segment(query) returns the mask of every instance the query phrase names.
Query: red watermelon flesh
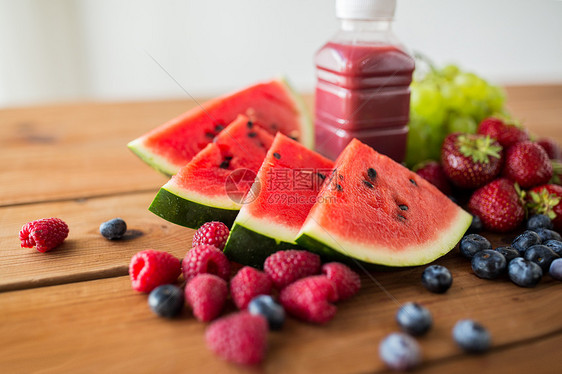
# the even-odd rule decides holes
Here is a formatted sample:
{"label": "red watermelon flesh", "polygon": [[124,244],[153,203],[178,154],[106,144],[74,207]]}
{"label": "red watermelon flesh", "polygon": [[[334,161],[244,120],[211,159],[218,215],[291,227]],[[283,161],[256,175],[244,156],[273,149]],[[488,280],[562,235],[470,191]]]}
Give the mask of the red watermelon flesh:
{"label": "red watermelon flesh", "polygon": [[253,183],[257,172],[273,140],[272,136],[265,130],[251,121],[244,115],[239,115],[233,122],[220,132],[213,142],[209,144],[162,187],[149,208],[154,213],[172,222],[189,227],[197,227],[206,221],[219,220],[226,213],[225,223],[231,224],[242,204],[243,198],[250,189]]}
{"label": "red watermelon flesh", "polygon": [[359,141],[354,139],[337,159],[334,172],[328,182],[324,184],[318,196],[319,201],[312,208],[299,234],[298,243],[310,249],[324,253],[337,253],[366,262],[390,266],[410,266],[428,263],[448,252],[457,244],[471,223],[472,217],[444,195],[434,186],[418,175]]}
{"label": "red watermelon flesh", "polygon": [[[285,241],[294,242],[298,232],[314,203],[317,195],[326,177],[331,174],[334,162],[308,149],[282,134],[278,133],[260,169],[256,180],[260,183],[260,191],[256,199],[248,204],[244,205],[236,221],[258,232],[263,231],[269,231],[269,236]],[[278,237],[281,233],[285,234],[283,238]]]}
{"label": "red watermelon flesh", "polygon": [[254,85],[234,93],[211,100],[167,122],[128,144],[129,148],[148,164],[167,175],[174,175],[200,151],[223,129],[240,114],[246,115],[251,121],[259,123],[274,136],[279,131],[298,140],[308,147],[312,148],[313,137],[311,124],[301,99],[295,94],[284,80],[280,79]]}

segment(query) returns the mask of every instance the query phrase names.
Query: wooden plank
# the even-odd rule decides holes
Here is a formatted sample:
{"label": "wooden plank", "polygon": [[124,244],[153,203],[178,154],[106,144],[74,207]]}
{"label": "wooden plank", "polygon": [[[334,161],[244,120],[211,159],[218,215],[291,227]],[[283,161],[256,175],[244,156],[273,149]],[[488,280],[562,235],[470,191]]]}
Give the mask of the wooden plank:
{"label": "wooden plank", "polygon": [[[194,230],[171,224],[146,210],[156,192],[116,196],[7,207],[0,208],[0,291],[27,288],[114,276],[127,275],[130,257],[140,250],[150,248],[171,252],[181,259],[190,247]],[[53,216],[59,217],[69,225],[70,231],[69,236],[61,247],[46,253],[40,253],[34,249],[20,248],[18,232],[25,223],[32,220]],[[125,240],[115,241],[106,240],[99,233],[99,224],[114,217],[121,217],[127,222],[129,230]]]}
{"label": "wooden plank", "polygon": [[450,360],[439,361],[434,364],[430,364],[423,367],[417,372],[422,373],[463,373],[496,374],[500,372],[511,373],[559,373],[562,367],[562,360],[560,357],[560,348],[562,345],[562,334],[558,333],[541,339],[537,339],[525,344],[516,344],[509,346],[502,350],[497,350],[491,354],[475,358],[475,357],[467,355],[456,357]]}
{"label": "wooden plank", "polygon": [[144,191],[160,187],[168,179],[147,166],[129,151],[126,146],[128,142],[195,105],[192,101],[177,101],[112,104],[82,104],[0,110],[0,167],[2,178],[0,205],[73,198],[133,191]]}
{"label": "wooden plank", "polygon": [[[10,109],[0,110],[0,169],[2,173],[2,193],[0,197],[0,205],[82,197],[152,189],[157,188],[165,182],[166,178],[154,172],[126,149],[126,143],[171,118],[196,105],[193,101],[185,100],[155,102],[100,104],[96,103]],[[561,143],[560,119],[562,115],[562,85],[554,86],[531,86],[507,88],[509,106],[517,117],[526,120],[525,124],[537,134],[554,136]],[[307,104],[312,107],[313,100],[311,95],[306,95]]]}
{"label": "wooden plank", "polygon": [[[234,373],[247,371],[220,361],[204,347],[205,324],[197,323],[186,309],[180,319],[169,321],[153,317],[146,304],[146,296],[131,291],[129,277],[118,277],[0,294],[0,371],[8,373],[29,372],[215,372]],[[433,314],[435,326],[427,335],[419,339],[428,370],[444,359],[470,363],[471,367],[487,366],[497,373],[512,373],[503,367],[505,359],[494,359],[495,355],[465,356],[451,340],[451,328],[459,318],[475,318],[489,328],[493,337],[493,350],[506,349],[533,339],[562,333],[561,302],[557,292],[560,283],[547,278],[535,289],[522,289],[505,280],[487,281],[477,279],[468,269],[468,264],[458,256],[449,256],[440,262],[453,269],[454,285],[445,295],[432,294],[423,289],[420,283],[421,268],[374,274],[376,278],[400,303],[414,300],[427,306]],[[384,365],[378,357],[378,344],[385,335],[398,329],[393,319],[398,305],[367,278],[363,277],[364,287],[356,297],[340,304],[336,318],[324,327],[313,326],[290,319],[282,332],[271,333],[268,357],[262,366],[249,372],[286,373],[371,373],[385,371]],[[465,372],[448,361],[443,364],[450,370],[437,372]],[[547,361],[553,364],[560,358],[552,357]]]}

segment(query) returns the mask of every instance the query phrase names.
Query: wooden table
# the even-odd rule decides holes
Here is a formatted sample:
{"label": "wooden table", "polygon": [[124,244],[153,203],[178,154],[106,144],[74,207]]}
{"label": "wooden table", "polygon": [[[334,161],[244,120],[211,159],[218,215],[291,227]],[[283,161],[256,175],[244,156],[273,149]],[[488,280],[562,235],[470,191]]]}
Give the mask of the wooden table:
{"label": "wooden table", "polygon": [[[203,337],[206,325],[195,321],[188,311],[174,321],[156,318],[147,307],[146,296],[132,291],[127,273],[129,259],[137,251],[148,248],[168,251],[181,258],[189,248],[193,231],[167,223],[146,210],[158,188],[167,181],[131,154],[126,147],[127,142],[164,121],[193,106],[194,102],[180,101],[105,104],[91,103],[1,110],[0,118],[0,373],[167,372],[369,373],[386,371],[378,356],[378,345],[382,337],[398,328],[393,320],[398,305],[367,277],[363,277],[363,288],[355,299],[339,304],[336,318],[325,327],[312,326],[290,319],[282,332],[271,333],[268,359],[258,368],[241,368],[221,361],[205,348]],[[450,267],[454,277],[453,287],[444,295],[430,294],[421,285],[419,277],[424,267],[372,274],[398,302],[416,301],[425,304],[433,314],[435,325],[428,335],[419,340],[423,350],[422,372],[490,372],[497,373],[532,372],[554,372],[562,370],[562,286],[547,275],[535,289],[518,288],[507,280],[485,281],[477,278],[470,270],[470,264],[455,251],[436,262]],[[509,107],[535,134],[552,136],[562,143],[562,86],[508,88]],[[17,234],[22,225],[31,220],[51,216],[59,217],[69,224],[70,234],[63,246],[47,254],[20,248]],[[493,337],[493,349],[487,355],[471,356],[462,353],[451,340],[451,328],[459,318],[474,318],[489,328]],[[110,242],[99,236],[98,227],[101,222],[117,216],[124,218],[131,229],[125,240]],[[495,242],[510,241],[513,235],[494,236]]]}

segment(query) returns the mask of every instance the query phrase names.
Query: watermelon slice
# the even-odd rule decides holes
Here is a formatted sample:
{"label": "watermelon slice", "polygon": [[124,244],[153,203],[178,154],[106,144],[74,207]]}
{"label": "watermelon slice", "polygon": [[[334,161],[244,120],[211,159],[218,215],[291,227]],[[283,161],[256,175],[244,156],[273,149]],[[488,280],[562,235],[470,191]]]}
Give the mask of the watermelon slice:
{"label": "watermelon slice", "polygon": [[234,93],[211,100],[169,121],[128,144],[129,148],[144,161],[152,167],[169,176],[176,174],[180,168],[184,166],[216,136],[225,126],[236,118],[238,114],[246,114],[251,121],[259,123],[274,136],[279,131],[299,141],[309,148],[313,149],[313,128],[301,98],[293,91],[285,80],[278,79],[267,82],[259,83]]}
{"label": "watermelon slice", "polygon": [[221,221],[230,226],[233,222],[244,201],[246,195],[255,180],[256,174],[273,140],[272,136],[261,127],[256,125],[244,115],[239,115],[237,119],[220,132],[213,142],[209,144],[161,188],[149,208],[155,214],[169,221],[186,227],[197,228],[206,222],[216,220]]}
{"label": "watermelon slice", "polygon": [[314,205],[301,229],[297,242],[308,249],[329,255],[344,255],[364,262],[390,266],[410,266],[426,264],[447,253],[457,244],[471,223],[472,217],[444,195],[435,187],[416,174],[354,138],[337,159],[334,172],[328,182],[324,184],[318,196],[318,202]]}
{"label": "watermelon slice", "polygon": [[310,210],[314,204],[316,197],[324,180],[333,171],[333,162],[314,152],[284,135],[278,132],[259,170],[253,190],[257,193],[254,199],[243,206],[234,223],[224,250],[228,257],[233,261],[256,267],[262,267],[266,257],[279,250],[295,247],[297,235]]}

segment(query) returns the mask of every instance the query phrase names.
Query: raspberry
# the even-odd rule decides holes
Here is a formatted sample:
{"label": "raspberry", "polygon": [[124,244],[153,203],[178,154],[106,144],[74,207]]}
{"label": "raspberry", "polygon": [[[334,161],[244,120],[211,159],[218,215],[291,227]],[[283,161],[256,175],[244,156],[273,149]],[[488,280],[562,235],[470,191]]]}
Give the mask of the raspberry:
{"label": "raspberry", "polygon": [[272,282],[267,274],[249,266],[245,266],[231,279],[230,288],[232,298],[234,302],[239,309],[246,309],[250,301],[255,297],[259,295],[266,295],[271,292]]}
{"label": "raspberry", "polygon": [[208,273],[216,275],[225,280],[228,280],[230,275],[230,263],[222,251],[211,245],[202,244],[194,247],[188,251],[182,263],[182,269],[185,280],[189,281],[197,275],[204,273]]}
{"label": "raspberry", "polygon": [[152,250],[145,250],[135,254],[132,258],[129,267],[129,272],[131,279],[133,289],[140,292],[150,293],[155,288],[161,285],[175,283],[181,272],[180,261],[175,257],[169,253]]}
{"label": "raspberry", "polygon": [[326,323],[332,319],[336,312],[336,307],[330,303],[338,300],[337,288],[333,282],[323,275],[319,275],[303,278],[293,283],[282,290],[280,296],[280,302],[288,313],[305,321],[320,324]]}
{"label": "raspberry", "polygon": [[229,230],[227,226],[223,223],[218,221],[212,221],[204,224],[197,230],[193,237],[192,246],[194,247],[203,244],[212,245],[221,250],[223,250],[229,235]]}
{"label": "raspberry", "polygon": [[207,322],[212,320],[219,316],[224,307],[228,294],[227,284],[225,280],[213,274],[199,274],[187,283],[185,290],[185,298],[188,304],[192,308],[194,316],[201,322]]}
{"label": "raspberry", "polygon": [[69,232],[69,228],[65,222],[58,218],[44,218],[46,219],[35,220],[24,225],[20,231],[19,236],[22,248],[32,248],[35,246],[39,252],[46,252],[51,250],[63,243]]}
{"label": "raspberry", "polygon": [[267,335],[268,327],[266,319],[259,315],[253,315],[244,311],[227,316],[216,321],[209,325],[206,332],[206,341],[209,349],[224,359],[230,362],[247,365],[260,363],[263,359],[265,355],[267,347]]}
{"label": "raspberry", "polygon": [[338,301],[346,300],[356,294],[361,287],[361,282],[360,277],[357,273],[353,271],[347,266],[341,263],[336,262],[333,262],[322,265],[322,273],[335,284],[338,295]]}
{"label": "raspberry", "polygon": [[265,260],[264,267],[265,272],[269,275],[276,288],[281,289],[301,278],[320,273],[321,261],[319,256],[310,252],[302,250],[287,250],[277,252],[271,255]]}

